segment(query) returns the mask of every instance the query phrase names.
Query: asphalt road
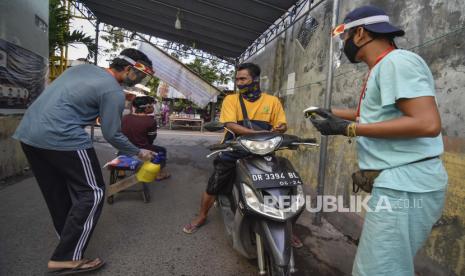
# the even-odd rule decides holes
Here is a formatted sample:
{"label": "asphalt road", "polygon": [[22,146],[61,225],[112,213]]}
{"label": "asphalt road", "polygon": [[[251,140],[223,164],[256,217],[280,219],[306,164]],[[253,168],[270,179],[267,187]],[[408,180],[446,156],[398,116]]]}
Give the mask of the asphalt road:
{"label": "asphalt road", "polygon": [[[124,193],[116,196],[114,205],[105,204],[102,214],[86,252],[86,257],[100,257],[106,261],[106,266],[94,275],[258,275],[255,261],[247,260],[233,250],[226,239],[220,217],[216,209],[212,210],[208,223],[193,235],[184,234],[181,229],[198,211],[200,196],[204,189],[212,167],[211,160],[204,158],[208,152],[205,147],[216,142],[221,138],[219,134],[179,131],[168,131],[160,130],[156,143],[168,148],[168,168],[172,175],[170,179],[150,184],[151,203],[144,203],[139,192]],[[56,244],[57,240],[48,211],[34,178],[27,178],[0,189],[0,275],[43,275],[46,270],[46,264]],[[297,249],[297,265],[299,271],[296,275],[339,275],[335,271],[316,260],[308,248]],[[95,132],[98,141],[95,146],[102,164],[113,158],[115,150],[99,138],[99,129]],[[300,235],[309,235],[308,230],[298,225],[297,230]],[[105,179],[108,179],[108,172],[104,170]]]}

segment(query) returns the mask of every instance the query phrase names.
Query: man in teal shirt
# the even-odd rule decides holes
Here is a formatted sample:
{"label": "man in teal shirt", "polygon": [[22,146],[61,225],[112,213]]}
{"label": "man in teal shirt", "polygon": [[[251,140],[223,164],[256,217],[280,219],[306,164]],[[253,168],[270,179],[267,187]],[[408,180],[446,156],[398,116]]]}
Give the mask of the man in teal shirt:
{"label": "man in teal shirt", "polygon": [[101,212],[105,186],[99,162],[90,138],[84,128],[100,117],[103,136],[112,145],[120,151],[129,155],[136,155],[140,158],[148,160],[153,157],[153,152],[137,148],[121,133],[121,119],[125,101],[125,96],[121,85],[132,86],[153,74],[151,61],[141,52],[135,49],[125,49],[113,60],[108,69],[100,68],[94,65],[80,65],[66,70],[61,76],[51,83],[27,110],[13,137],[19,140],[49,209],[59,241],[58,245],[48,263],[48,268],[57,273],[64,274],[94,270],[103,266],[104,262],[98,258],[91,260],[84,259],[83,255]]}
{"label": "man in teal shirt", "polygon": [[354,10],[345,17],[344,22],[333,31],[333,35],[342,37],[346,57],[353,63],[364,62],[369,66],[368,76],[363,86],[357,110],[337,109],[328,110],[320,109],[316,111],[323,119],[312,118],[312,123],[324,135],[344,135],[357,138],[357,147],[360,170],[375,170],[381,172],[374,180],[371,198],[368,205],[374,211],[380,201],[388,202],[390,208],[366,213],[363,229],[353,268],[353,275],[384,275],[409,276],[414,275],[413,258],[426,240],[434,224],[439,218],[442,212],[447,184],[447,174],[439,157],[444,152],[441,132],[441,122],[435,98],[434,80],[428,67],[421,57],[409,51],[397,49],[394,41],[394,37],[404,35],[404,31],[391,25],[388,17],[383,10],[372,6],[364,6]]}

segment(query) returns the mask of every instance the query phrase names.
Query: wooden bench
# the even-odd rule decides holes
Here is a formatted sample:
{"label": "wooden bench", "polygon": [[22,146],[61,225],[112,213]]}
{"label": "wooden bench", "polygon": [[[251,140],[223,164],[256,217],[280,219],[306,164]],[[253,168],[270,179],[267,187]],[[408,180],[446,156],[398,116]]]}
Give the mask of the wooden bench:
{"label": "wooden bench", "polygon": [[[203,132],[204,121],[205,120],[201,119],[186,117],[176,117],[170,116],[169,119],[169,129],[172,130],[173,125],[176,126],[192,128],[195,128],[200,127],[200,131]],[[172,124],[176,122],[189,122],[200,123],[200,125],[190,125]]]}

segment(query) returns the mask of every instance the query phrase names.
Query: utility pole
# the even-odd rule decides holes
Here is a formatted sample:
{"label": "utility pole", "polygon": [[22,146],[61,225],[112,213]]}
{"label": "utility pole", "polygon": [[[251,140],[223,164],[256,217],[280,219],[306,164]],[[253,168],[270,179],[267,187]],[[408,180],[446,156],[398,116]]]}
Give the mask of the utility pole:
{"label": "utility pole", "polygon": [[[321,136],[320,151],[320,159],[318,171],[318,177],[317,196],[322,196],[324,193],[327,155],[328,137],[324,135]],[[334,62],[334,39],[330,36],[329,48],[328,67],[327,75],[326,80],[326,88],[324,100],[324,108],[328,109],[331,107],[332,89],[333,80]],[[332,31],[337,25],[339,10],[339,0],[333,0],[331,28]],[[316,213],[313,223],[315,225],[321,225],[321,219],[323,208]]]}

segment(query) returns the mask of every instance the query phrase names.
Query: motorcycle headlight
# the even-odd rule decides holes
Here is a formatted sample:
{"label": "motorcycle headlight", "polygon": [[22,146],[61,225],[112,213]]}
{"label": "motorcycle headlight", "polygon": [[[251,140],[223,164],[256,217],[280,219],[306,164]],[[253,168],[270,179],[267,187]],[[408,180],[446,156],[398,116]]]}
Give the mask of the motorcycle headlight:
{"label": "motorcycle headlight", "polygon": [[267,216],[271,217],[275,219],[284,220],[285,216],[284,212],[276,208],[269,206],[267,206],[260,202],[254,191],[247,185],[246,184],[242,184],[244,191],[244,195],[247,206],[257,212],[266,216]]}
{"label": "motorcycle headlight", "polygon": [[241,145],[251,152],[251,153],[259,155],[265,155],[270,153],[274,151],[280,144],[282,140],[282,136],[277,136],[273,138],[268,140],[262,141],[256,141],[245,139],[241,139]]}
{"label": "motorcycle headlight", "polygon": [[263,204],[258,198],[254,191],[247,185],[243,183],[244,195],[247,206],[252,209],[256,212],[269,217],[280,220],[284,220],[292,216],[303,207],[305,203],[305,199],[303,191],[302,186],[297,186],[297,195],[290,198],[289,206],[285,208],[280,207],[281,204],[275,204],[279,200],[271,200],[275,203],[269,204]]}

